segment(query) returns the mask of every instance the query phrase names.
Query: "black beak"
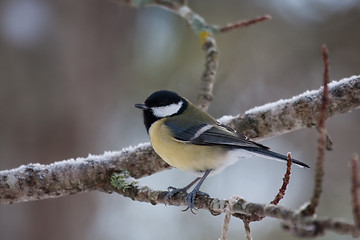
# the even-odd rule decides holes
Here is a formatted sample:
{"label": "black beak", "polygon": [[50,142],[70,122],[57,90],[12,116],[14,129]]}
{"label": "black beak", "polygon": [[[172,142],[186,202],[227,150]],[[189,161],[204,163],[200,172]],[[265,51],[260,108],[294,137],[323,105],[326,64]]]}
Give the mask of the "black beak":
{"label": "black beak", "polygon": [[148,107],[144,104],[135,104],[135,107],[140,109],[143,110],[147,110],[150,108]]}

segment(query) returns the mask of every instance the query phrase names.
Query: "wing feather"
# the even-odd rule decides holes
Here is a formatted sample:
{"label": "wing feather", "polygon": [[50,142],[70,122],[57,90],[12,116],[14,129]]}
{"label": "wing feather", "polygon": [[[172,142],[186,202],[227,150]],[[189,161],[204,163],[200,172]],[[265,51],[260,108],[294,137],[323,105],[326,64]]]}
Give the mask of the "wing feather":
{"label": "wing feather", "polygon": [[[243,135],[236,132],[232,129],[223,125],[217,124],[212,125],[208,128],[209,124],[202,124],[200,125],[194,126],[184,129],[181,131],[174,131],[174,138],[181,141],[184,141],[199,145],[222,145],[237,148],[257,148],[268,149],[268,147],[252,141]],[[201,130],[206,129],[206,132]]]}

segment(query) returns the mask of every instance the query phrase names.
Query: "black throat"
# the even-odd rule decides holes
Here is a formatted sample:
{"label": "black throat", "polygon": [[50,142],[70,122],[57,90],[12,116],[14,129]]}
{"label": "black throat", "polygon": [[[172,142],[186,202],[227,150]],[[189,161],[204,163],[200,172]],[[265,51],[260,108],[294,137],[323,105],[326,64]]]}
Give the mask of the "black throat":
{"label": "black throat", "polygon": [[149,129],[153,123],[160,119],[153,115],[152,110],[150,109],[148,109],[143,111],[143,117],[145,128],[146,126],[147,133],[149,133]]}

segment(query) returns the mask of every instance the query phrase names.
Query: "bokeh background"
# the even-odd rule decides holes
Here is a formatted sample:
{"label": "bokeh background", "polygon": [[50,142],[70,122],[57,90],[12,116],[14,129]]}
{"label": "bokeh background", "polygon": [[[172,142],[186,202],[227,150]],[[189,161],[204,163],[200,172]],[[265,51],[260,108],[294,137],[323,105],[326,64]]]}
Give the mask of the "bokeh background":
{"label": "bokeh background", "polygon": [[[109,0],[0,0],[0,169],[8,169],[35,162],[46,164],[65,159],[101,153],[149,141],[142,123],[141,113],[133,107],[134,103],[142,102],[152,92],[159,89],[174,90],[195,102],[204,62],[204,54],[196,37],[181,18],[160,8],[135,9]],[[214,100],[209,111],[215,117],[241,113],[253,107],[282,98],[289,98],[310,89],[317,89],[322,83],[323,64],[321,54],[321,44],[327,43],[330,50],[331,66],[331,79],[335,80],[360,74],[360,3],[355,0],[304,0],[209,1],[189,0],[190,7],[201,15],[210,23],[221,25],[241,19],[248,19],[267,13],[272,15],[273,20],[247,28],[216,36],[221,59],[214,92]],[[199,211],[195,216],[179,207],[159,206],[135,202],[118,195],[92,192],[62,198],[0,206],[0,239],[110,239],[216,239],[220,236],[223,216],[214,217],[205,211]],[[350,201],[350,172],[348,164],[353,152],[360,152],[360,112],[355,112],[333,117],[327,122],[329,133],[334,143],[334,151],[326,153],[324,190],[319,209],[319,216],[340,217],[352,221]],[[202,189],[213,197],[228,198],[234,195],[240,195],[251,201],[264,203],[272,200],[281,184],[286,165],[258,158],[241,161],[205,182]],[[295,209],[307,201],[312,194],[317,135],[315,129],[305,129],[262,141],[276,151],[289,152],[314,167],[308,170],[293,167],[291,182],[282,205]],[[188,174],[173,169],[140,180],[154,189],[165,189],[170,185],[182,187],[194,178]],[[281,230],[280,220],[268,219],[251,224],[254,239],[296,239]],[[232,218],[229,233],[230,239],[245,239],[242,222]],[[351,239],[328,232],[326,239]]]}

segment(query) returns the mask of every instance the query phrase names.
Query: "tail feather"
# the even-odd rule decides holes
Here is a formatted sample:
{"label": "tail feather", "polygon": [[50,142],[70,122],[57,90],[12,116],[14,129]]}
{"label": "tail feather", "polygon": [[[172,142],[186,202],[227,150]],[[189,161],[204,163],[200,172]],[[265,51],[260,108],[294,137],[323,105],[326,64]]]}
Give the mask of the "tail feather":
{"label": "tail feather", "polygon": [[[276,160],[282,160],[287,161],[287,156],[265,149],[261,148],[245,148],[246,150],[256,154],[264,156],[275,159]],[[292,157],[292,162],[297,165],[306,168],[310,168],[308,165],[300,161],[293,158]]]}

